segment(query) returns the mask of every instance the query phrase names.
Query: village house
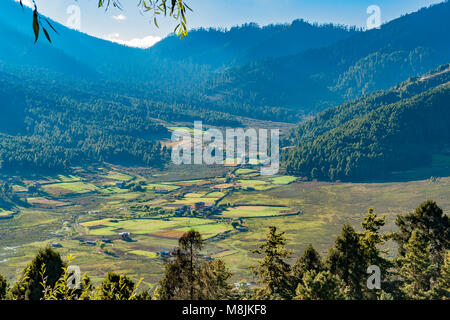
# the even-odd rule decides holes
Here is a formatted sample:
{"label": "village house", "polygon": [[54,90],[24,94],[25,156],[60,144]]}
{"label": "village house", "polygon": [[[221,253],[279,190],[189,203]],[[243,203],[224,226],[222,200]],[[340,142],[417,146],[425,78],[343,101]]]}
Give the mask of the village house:
{"label": "village house", "polygon": [[126,241],[130,241],[131,239],[131,234],[128,232],[123,232],[118,234],[121,236],[122,240]]}

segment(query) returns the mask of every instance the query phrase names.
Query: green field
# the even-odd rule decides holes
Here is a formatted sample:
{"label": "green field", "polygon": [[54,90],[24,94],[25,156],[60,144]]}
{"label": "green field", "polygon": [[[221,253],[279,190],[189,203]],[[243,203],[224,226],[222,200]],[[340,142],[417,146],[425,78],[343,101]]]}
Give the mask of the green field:
{"label": "green field", "polygon": [[148,190],[166,190],[171,191],[176,190],[180,188],[180,186],[176,186],[168,184],[149,184],[142,187]]}
{"label": "green field", "polygon": [[105,177],[112,180],[124,181],[128,181],[132,179],[133,179],[133,177],[127,174],[126,174],[119,172],[114,171],[110,171]]}
{"label": "green field", "polygon": [[176,230],[179,230],[185,232],[192,230],[192,229],[201,233],[204,239],[208,239],[224,232],[233,230],[233,229],[230,224],[222,223],[211,223],[209,224],[205,224],[187,227],[183,227]]}
{"label": "green field", "polygon": [[266,185],[268,184],[268,182],[261,180],[239,180],[238,182],[241,186],[248,187],[253,187],[257,186]]}
{"label": "green field", "polygon": [[284,185],[290,184],[291,183],[297,180],[297,178],[292,176],[281,176],[277,177],[271,178],[271,182],[275,184]]}
{"label": "green field", "polygon": [[[22,187],[20,197],[30,199],[31,208],[16,208],[20,212],[11,219],[0,220],[0,251],[1,257],[0,272],[12,280],[17,274],[17,270],[25,266],[40,247],[56,242],[61,243],[63,248],[58,250],[64,255],[70,253],[76,257],[76,263],[96,281],[100,280],[106,272],[113,271],[127,273],[136,278],[144,277],[144,283],[151,287],[162,277],[163,263],[161,259],[155,259],[155,252],[162,250],[172,250],[177,244],[177,239],[187,230],[194,229],[200,232],[206,240],[204,254],[223,259],[234,273],[233,280],[252,279],[248,266],[256,261],[257,257],[251,252],[264,238],[269,226],[274,225],[286,233],[288,248],[294,251],[293,261],[310,242],[324,255],[343,225],[347,222],[359,229],[361,221],[369,208],[374,208],[377,213],[387,217],[386,231],[393,231],[395,216],[411,211],[426,199],[434,199],[447,213],[450,209],[450,177],[441,177],[415,180],[379,183],[327,183],[294,181],[294,177],[279,175],[272,177],[249,177],[249,171],[241,171],[237,181],[233,179],[228,185],[236,187],[225,192],[213,190],[216,184],[224,184],[233,169],[220,166],[208,168],[201,166],[195,170],[180,166],[163,171],[150,170],[137,172],[133,169],[123,171],[116,168],[103,168],[97,173],[79,171],[75,174],[57,178],[36,176],[24,178],[16,183]],[[140,218],[131,207],[164,207],[169,213],[182,205],[191,205],[197,202],[214,203],[220,199],[219,205],[225,205],[225,212],[208,218],[196,217],[172,217],[167,221],[159,217]],[[105,185],[105,171],[113,175],[115,181],[144,181],[145,192],[136,192]],[[41,180],[41,188],[49,194],[35,195],[27,193],[28,185]],[[92,246],[81,245],[77,239],[100,241],[104,237],[111,239],[114,243]],[[234,218],[242,218],[248,232],[235,231],[229,222]],[[448,165],[449,157],[436,155],[433,162],[442,168]],[[130,232],[134,241],[128,242],[120,239],[119,232]],[[162,194],[155,193],[153,187],[157,190],[166,189],[170,193]],[[0,215],[9,215],[12,210],[0,210]],[[285,216],[301,209],[302,214]]]}
{"label": "green field", "polygon": [[253,205],[255,206],[238,206],[227,209],[221,213],[221,216],[229,218],[247,218],[264,217],[268,217],[282,215],[284,212],[289,211],[289,208],[281,206],[276,207],[266,206],[259,206]]}
{"label": "green field", "polygon": [[224,231],[228,230],[227,224],[222,223],[218,223],[214,220],[193,218],[171,218],[168,222],[160,219],[136,219],[124,220],[116,222],[111,222],[111,219],[106,219],[84,223],[80,224],[88,229],[86,231],[88,235],[99,236],[114,236],[121,232],[129,232],[133,234],[141,235],[145,234],[150,235],[159,232],[169,230],[178,230],[183,231],[193,229],[198,230],[196,229],[207,231],[208,235],[213,236]]}
{"label": "green field", "polygon": [[100,188],[90,183],[80,182],[74,182],[70,183],[60,183],[45,185],[41,187],[47,192],[51,194],[57,195],[60,194],[82,194],[91,192],[96,191]]}
{"label": "green field", "polygon": [[57,177],[59,181],[64,182],[74,182],[82,180],[80,179],[82,178],[72,175],[58,175]]}
{"label": "green field", "polygon": [[6,210],[0,208],[0,217],[4,217],[9,216],[15,212]]}
{"label": "green field", "polygon": [[258,171],[251,169],[239,169],[235,171],[235,174],[240,175],[244,175],[252,173],[256,173]]}
{"label": "green field", "polygon": [[133,250],[128,252],[135,255],[142,256],[148,258],[157,258],[157,254],[154,252],[147,251],[141,250]]}
{"label": "green field", "polygon": [[126,189],[124,189],[116,187],[109,187],[101,189],[98,191],[105,194],[117,194],[130,192]]}

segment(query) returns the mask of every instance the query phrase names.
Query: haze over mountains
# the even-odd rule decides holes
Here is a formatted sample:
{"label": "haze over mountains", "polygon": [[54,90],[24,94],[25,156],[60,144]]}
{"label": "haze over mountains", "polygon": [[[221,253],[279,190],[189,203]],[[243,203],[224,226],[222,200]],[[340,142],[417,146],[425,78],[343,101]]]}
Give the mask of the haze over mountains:
{"label": "haze over mountains", "polygon": [[[283,109],[276,118],[286,117],[287,121],[296,121],[300,114],[309,114],[380,89],[386,89],[412,76],[422,74],[447,62],[450,55],[450,45],[447,40],[447,32],[450,28],[450,4],[446,2],[391,21],[380,29],[363,32],[338,26],[329,25],[317,26],[298,20],[288,25],[272,25],[261,28],[253,24],[233,28],[229,31],[211,30],[192,31],[187,39],[182,41],[172,35],[147,50],[126,47],[88,36],[54,23],[59,33],[52,36],[53,44],[47,44],[45,38],[33,45],[33,33],[30,27],[31,9],[22,9],[15,1],[9,0],[0,3],[0,35],[7,40],[1,44],[0,59],[3,68],[30,66],[71,76],[78,76],[85,80],[96,79],[116,83],[124,80],[133,87],[145,87],[145,90],[138,90],[139,96],[145,95],[171,102],[180,102],[222,111],[229,108],[231,113],[238,114],[241,106],[245,114],[246,107],[274,107]],[[295,109],[295,114],[285,108]],[[35,77],[46,77],[37,73]]]}
{"label": "haze over mountains", "polygon": [[405,80],[410,76],[422,74],[450,60],[450,43],[448,39],[448,30],[450,30],[450,3],[445,2],[400,18],[383,25],[380,30],[372,30],[357,34],[327,47],[308,50],[291,56],[262,61],[232,69],[218,76],[209,94],[227,101],[236,101],[240,99],[246,103],[260,105],[289,107],[299,110],[316,111],[380,89],[385,89]]}

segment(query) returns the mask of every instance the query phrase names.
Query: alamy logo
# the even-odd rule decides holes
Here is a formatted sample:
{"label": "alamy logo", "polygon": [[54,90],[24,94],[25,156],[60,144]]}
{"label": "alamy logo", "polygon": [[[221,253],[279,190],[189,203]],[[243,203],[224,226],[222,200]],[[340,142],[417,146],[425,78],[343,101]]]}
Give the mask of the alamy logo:
{"label": "alamy logo", "polygon": [[368,30],[375,29],[380,29],[381,27],[381,10],[379,6],[375,5],[372,5],[367,8],[367,14],[370,15],[367,20],[367,28]]}
{"label": "alamy logo", "polygon": [[372,265],[368,267],[367,272],[369,274],[371,274],[367,280],[367,288],[370,290],[377,289],[377,290],[381,289],[381,270],[378,266],[374,265]]}
{"label": "alamy logo", "polygon": [[67,26],[75,30],[81,30],[81,10],[79,6],[75,5],[71,5],[67,8],[66,12],[69,16],[67,20]]}
{"label": "alamy logo", "polygon": [[203,126],[201,120],[194,123],[193,135],[191,130],[183,129],[177,129],[172,134],[172,141],[177,142],[172,151],[172,163],[179,165],[183,164],[212,165],[216,164],[229,165],[239,165],[248,164],[261,166],[261,175],[276,175],[279,171],[279,129],[274,129],[270,130],[264,129],[257,130],[252,128],[225,129],[225,138],[221,130],[215,129],[203,130]]}
{"label": "alamy logo", "polygon": [[69,276],[67,280],[67,287],[70,289],[80,289],[81,287],[81,271],[79,266],[74,265],[70,265],[67,269],[67,274],[69,274]]}

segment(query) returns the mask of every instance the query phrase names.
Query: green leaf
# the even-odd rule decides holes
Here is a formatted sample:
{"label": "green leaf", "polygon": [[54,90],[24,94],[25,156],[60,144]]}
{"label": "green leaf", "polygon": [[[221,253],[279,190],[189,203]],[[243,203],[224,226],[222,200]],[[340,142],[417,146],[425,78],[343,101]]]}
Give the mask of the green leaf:
{"label": "green leaf", "polygon": [[39,28],[40,30],[38,19],[38,14],[36,8],[33,13],[33,28],[35,36],[35,43],[36,43],[39,37]]}
{"label": "green leaf", "polygon": [[46,29],[44,28],[43,27],[43,31],[47,39],[51,44],[52,42],[48,33]]}

